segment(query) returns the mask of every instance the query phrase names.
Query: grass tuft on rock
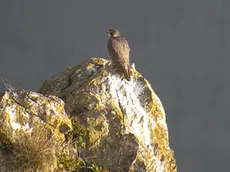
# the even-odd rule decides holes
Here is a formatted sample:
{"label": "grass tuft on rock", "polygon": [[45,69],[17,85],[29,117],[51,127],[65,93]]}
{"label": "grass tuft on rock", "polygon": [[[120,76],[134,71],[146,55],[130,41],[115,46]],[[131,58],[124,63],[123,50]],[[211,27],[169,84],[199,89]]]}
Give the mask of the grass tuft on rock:
{"label": "grass tuft on rock", "polygon": [[41,171],[45,172],[52,171],[56,168],[57,161],[56,154],[59,149],[58,145],[51,136],[51,132],[48,128],[42,127],[38,127],[38,126],[34,128],[32,132],[27,134],[23,134],[22,132],[18,133],[17,132],[17,136],[11,146],[9,146],[10,149],[13,155],[12,162],[11,160],[10,165],[13,169],[17,168],[20,171],[28,172],[37,171]]}

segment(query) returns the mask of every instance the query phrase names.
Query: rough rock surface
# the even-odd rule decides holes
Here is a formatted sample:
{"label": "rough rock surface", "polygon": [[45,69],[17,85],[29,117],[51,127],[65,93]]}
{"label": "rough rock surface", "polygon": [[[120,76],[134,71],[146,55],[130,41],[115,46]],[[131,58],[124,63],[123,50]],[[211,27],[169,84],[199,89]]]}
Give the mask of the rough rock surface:
{"label": "rough rock surface", "polygon": [[173,172],[177,170],[173,151],[169,148],[168,131],[166,122],[164,109],[159,99],[152,89],[148,81],[143,78],[135,69],[131,69],[131,81],[127,81],[122,77],[120,72],[113,68],[109,61],[99,58],[92,58],[75,67],[71,67],[62,73],[53,77],[45,82],[39,92],[45,95],[53,95],[61,98],[65,103],[65,109],[73,123],[74,120],[80,121],[81,126],[87,130],[87,134],[85,137],[85,147],[78,147],[79,157],[89,164],[95,164],[104,168],[111,172],[125,172],[129,171],[144,172]]}
{"label": "rough rock surface", "polygon": [[[65,141],[65,137],[64,133],[68,132],[72,127],[71,122],[66,113],[64,107],[64,102],[57,97],[53,96],[44,96],[38,93],[32,92],[27,92],[23,90],[16,90],[10,89],[2,95],[0,102],[0,172],[17,171],[32,171],[41,170],[45,172],[48,171],[54,171],[57,165],[56,152],[60,146]],[[9,154],[9,150],[13,152],[13,154]],[[35,168],[37,169],[30,169]]]}

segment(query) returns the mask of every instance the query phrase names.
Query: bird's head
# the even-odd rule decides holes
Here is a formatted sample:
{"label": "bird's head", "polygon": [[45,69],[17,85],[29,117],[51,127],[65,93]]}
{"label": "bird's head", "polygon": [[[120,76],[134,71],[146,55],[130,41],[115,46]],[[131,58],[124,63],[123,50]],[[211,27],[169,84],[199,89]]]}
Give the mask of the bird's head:
{"label": "bird's head", "polygon": [[120,37],[120,32],[118,30],[114,29],[109,29],[108,33],[107,31],[109,37],[116,38],[116,37]]}

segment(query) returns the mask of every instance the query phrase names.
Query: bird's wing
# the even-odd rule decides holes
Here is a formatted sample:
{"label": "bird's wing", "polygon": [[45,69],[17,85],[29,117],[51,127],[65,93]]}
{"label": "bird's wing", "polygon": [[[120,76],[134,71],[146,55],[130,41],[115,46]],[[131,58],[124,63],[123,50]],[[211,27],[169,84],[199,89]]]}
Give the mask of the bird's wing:
{"label": "bird's wing", "polygon": [[[112,56],[115,55],[122,58],[122,57],[128,60],[129,56],[130,48],[127,40],[125,39],[112,39],[110,43],[111,43],[110,48],[111,48]],[[119,60],[118,58],[117,60]]]}
{"label": "bird's wing", "polygon": [[126,54],[127,53],[129,53],[130,49],[128,42],[126,39],[121,39],[116,41],[118,42],[118,43],[114,45],[114,49],[117,53],[121,53],[122,52]]}

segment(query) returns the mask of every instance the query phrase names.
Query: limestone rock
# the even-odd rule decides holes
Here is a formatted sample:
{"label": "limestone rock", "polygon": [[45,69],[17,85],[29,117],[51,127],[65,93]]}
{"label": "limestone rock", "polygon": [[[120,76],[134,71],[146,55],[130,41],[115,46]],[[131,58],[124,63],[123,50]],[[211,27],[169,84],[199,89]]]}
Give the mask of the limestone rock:
{"label": "limestone rock", "polygon": [[131,81],[128,81],[123,78],[120,72],[115,69],[108,61],[100,58],[92,58],[79,65],[68,69],[62,73],[53,77],[45,82],[39,92],[45,95],[52,95],[60,97],[65,103],[65,109],[67,113],[72,121],[79,121],[81,126],[87,131],[84,140],[86,146],[74,148],[78,150],[78,156],[88,164],[95,164],[104,168],[111,172],[155,172],[176,172],[176,165],[173,152],[169,146],[168,131],[166,123],[165,114],[163,107],[158,97],[153,91],[149,82],[145,79],[134,69],[131,70]]}
{"label": "limestone rock", "polygon": [[[0,172],[17,171],[45,171],[43,172],[54,171],[57,167],[57,161],[56,154],[61,145],[65,140],[65,133],[69,131],[72,127],[71,122],[66,113],[64,107],[64,102],[55,96],[44,96],[38,93],[32,92],[28,92],[24,90],[16,90],[10,89],[4,93],[0,99],[0,160]],[[11,152],[11,155],[6,151]]]}

